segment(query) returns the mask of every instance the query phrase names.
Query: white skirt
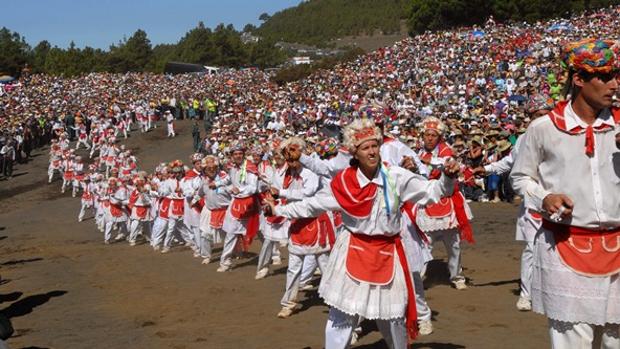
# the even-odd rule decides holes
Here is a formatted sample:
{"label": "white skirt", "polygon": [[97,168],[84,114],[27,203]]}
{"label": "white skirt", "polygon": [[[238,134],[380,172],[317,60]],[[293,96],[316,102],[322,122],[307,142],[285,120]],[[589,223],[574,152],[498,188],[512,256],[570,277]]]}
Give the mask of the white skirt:
{"label": "white skirt", "polygon": [[[448,216],[439,218],[427,216],[426,211],[425,212],[424,207],[418,207],[416,214],[416,222],[419,228],[424,232],[428,232],[458,228],[459,225],[454,210]],[[465,202],[464,207],[467,218],[471,221],[473,219],[473,215],[469,206]]]}
{"label": "white skirt", "polygon": [[577,274],[566,267],[560,259],[555,249],[555,241],[552,232],[542,228],[537,236],[534,247],[534,267],[532,279],[532,303],[534,311],[555,320],[575,323],[579,322],[595,325],[604,325],[610,323],[620,324],[620,274],[604,277],[588,277]]}
{"label": "white skirt", "polygon": [[230,205],[227,210],[225,216],[222,229],[228,234],[237,234],[245,236],[247,232],[247,219],[239,220],[233,217],[231,211],[232,205]]}
{"label": "white skirt", "polygon": [[280,224],[274,224],[267,222],[263,215],[261,215],[261,220],[265,221],[261,223],[261,230],[265,239],[273,241],[283,242],[288,240],[288,233],[290,225],[290,220],[286,219],[285,221]]}
{"label": "white skirt", "polygon": [[[327,270],[322,277],[319,289],[319,294],[327,304],[349,315],[359,315],[367,319],[395,319],[404,317],[407,303],[407,290],[403,271],[397,256],[395,256],[396,260],[394,277],[391,283],[386,285],[373,285],[355,280],[348,276],[345,265],[349,242],[350,233],[346,231],[339,235],[332,250],[327,266]],[[408,249],[404,246],[406,255]]]}

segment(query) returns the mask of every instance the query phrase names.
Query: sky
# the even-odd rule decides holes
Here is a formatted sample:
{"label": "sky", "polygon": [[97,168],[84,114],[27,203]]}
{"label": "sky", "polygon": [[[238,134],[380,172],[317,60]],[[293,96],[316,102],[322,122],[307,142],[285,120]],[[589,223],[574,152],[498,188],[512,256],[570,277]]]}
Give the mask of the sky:
{"label": "sky", "polygon": [[140,0],[4,0],[2,4],[2,15],[0,26],[19,33],[33,47],[42,40],[47,40],[54,46],[66,48],[72,40],[81,48],[88,46],[96,48],[108,49],[111,44],[116,44],[125,37],[129,38],[138,28],[144,30],[153,45],[164,43],[177,43],[187,31],[197,26],[199,21],[203,21],[205,26],[213,28],[220,23],[233,24],[238,31],[249,23],[259,26],[258,16],[265,12],[271,15],[280,10],[299,4],[301,0]]}

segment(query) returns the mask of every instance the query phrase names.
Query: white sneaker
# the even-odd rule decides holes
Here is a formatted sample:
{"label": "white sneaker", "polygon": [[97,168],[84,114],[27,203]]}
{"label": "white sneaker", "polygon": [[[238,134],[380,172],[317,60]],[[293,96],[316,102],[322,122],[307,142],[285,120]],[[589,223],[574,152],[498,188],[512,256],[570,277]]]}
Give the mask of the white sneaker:
{"label": "white sneaker", "polygon": [[355,331],[353,331],[351,336],[350,345],[354,345],[358,342],[359,336],[359,334]]}
{"label": "white sneaker", "polygon": [[419,334],[423,336],[428,335],[430,335],[433,331],[433,326],[431,321],[429,320],[420,320],[418,324]]}
{"label": "white sneaker", "polygon": [[308,283],[309,284],[300,285],[299,290],[302,291],[309,291],[314,289],[314,287],[313,285]]}
{"label": "white sneaker", "polygon": [[280,257],[273,257],[272,260],[272,265],[282,265],[282,261]]}
{"label": "white sneaker", "polygon": [[293,312],[293,308],[283,307],[277,315],[277,317],[282,318],[287,318],[291,316]]}
{"label": "white sneaker", "polygon": [[164,247],[161,249],[161,253],[164,254],[168,253],[170,250],[170,248],[168,247]]}
{"label": "white sneaker", "polygon": [[256,277],[255,275],[255,280],[259,280],[264,278],[268,275],[269,271],[270,270],[266,267],[263,268],[257,272]]}
{"label": "white sneaker", "polygon": [[206,257],[208,258],[204,258],[201,263],[202,264],[206,265],[210,263],[210,258]]}
{"label": "white sneaker", "polygon": [[193,256],[193,257],[198,258],[196,257],[200,257],[200,255],[199,251],[194,251]]}
{"label": "white sneaker", "polygon": [[129,241],[129,246],[136,246],[136,241]]}
{"label": "white sneaker", "polygon": [[452,283],[457,290],[463,290],[467,289],[466,280],[464,279],[459,279],[452,282]]}
{"label": "white sneaker", "polygon": [[104,244],[107,245],[111,244],[110,243],[110,241],[108,240],[104,240]]}
{"label": "white sneaker", "polygon": [[119,233],[115,238],[116,241],[123,240],[121,239],[125,238],[125,235],[121,233]]}
{"label": "white sneaker", "polygon": [[518,301],[516,304],[517,309],[520,311],[531,311],[532,309],[532,307],[531,300],[521,297],[519,297]]}
{"label": "white sneaker", "polygon": [[226,272],[231,270],[232,268],[229,266],[220,265],[216,271],[219,272]]}
{"label": "white sneaker", "polygon": [[153,246],[153,250],[156,252],[159,252],[160,251],[160,247],[158,244],[157,246]]}

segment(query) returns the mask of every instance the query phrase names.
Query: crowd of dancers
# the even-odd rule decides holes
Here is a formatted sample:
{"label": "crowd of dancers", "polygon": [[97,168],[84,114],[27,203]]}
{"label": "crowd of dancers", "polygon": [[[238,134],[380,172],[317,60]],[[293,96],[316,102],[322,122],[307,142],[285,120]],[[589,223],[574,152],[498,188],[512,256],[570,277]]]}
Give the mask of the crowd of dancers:
{"label": "crowd of dancers", "polygon": [[[189,246],[204,265],[214,262],[213,244],[222,244],[217,272],[234,272],[235,262],[257,240],[262,241],[255,279],[269,278],[273,264],[288,263],[283,295],[277,317],[288,318],[299,308],[298,292],[312,287],[308,282],[318,269],[322,277],[318,292],[330,308],[326,330],[326,349],[345,348],[355,341],[361,319],[375,320],[390,347],[403,349],[411,338],[432,333],[431,312],[422,286],[435,241],[443,241],[448,257],[449,280],[458,292],[468,288],[462,266],[461,243],[474,241],[468,202],[482,198],[511,200],[512,188],[523,198],[517,221],[517,239],[527,242],[521,258],[521,289],[516,308],[546,314],[553,348],[572,348],[599,342],[602,348],[620,347],[620,232],[617,141],[618,125],[618,44],[609,40],[576,40],[588,36],[618,36],[618,7],[573,17],[560,32],[546,27],[555,22],[503,26],[488,22],[481,37],[468,35],[471,29],[428,34],[402,41],[306,79],[279,87],[269,83],[267,74],[253,70],[223,72],[219,77],[167,77],[130,74],[124,77],[93,75],[47,89],[21,88],[3,111],[12,115],[27,108],[44,109],[27,96],[53,94],[51,109],[62,111],[83,106],[56,92],[66,89],[87,109],[71,127],[78,136],[71,150],[65,122],[54,118],[48,177],[62,175],[62,191],[69,189],[82,201],[78,221],[92,216],[105,242],[127,240],[131,246],[146,241],[156,252],[167,253],[178,244]],[[158,165],[152,174],[141,169],[133,152],[119,144],[136,121],[144,133],[164,118],[169,136],[174,138],[174,119],[181,106],[176,97],[163,99],[169,86],[180,86],[180,91],[216,101],[219,109],[204,114],[206,136],[196,154]],[[94,100],[102,93],[96,82],[106,81],[105,107],[97,108]],[[89,161],[74,152],[82,146],[89,149]]]}

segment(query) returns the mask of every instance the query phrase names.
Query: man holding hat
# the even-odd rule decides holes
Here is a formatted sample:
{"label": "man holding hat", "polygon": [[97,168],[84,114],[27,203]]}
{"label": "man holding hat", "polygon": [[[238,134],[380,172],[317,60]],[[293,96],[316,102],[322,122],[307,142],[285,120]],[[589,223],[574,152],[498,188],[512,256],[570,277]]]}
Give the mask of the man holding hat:
{"label": "man holding hat", "polygon": [[620,110],[612,106],[612,98],[618,89],[618,55],[616,42],[604,40],[587,39],[566,45],[562,52],[562,66],[568,71],[567,88],[568,101],[560,102],[547,116],[530,123],[511,174],[514,187],[524,198],[526,208],[539,212],[543,215],[542,227],[535,239],[534,268],[532,280],[532,310],[548,316],[551,341],[553,348],[592,348],[594,343],[600,343],[600,348],[620,348],[620,154],[615,142],[617,126],[620,122]]}

